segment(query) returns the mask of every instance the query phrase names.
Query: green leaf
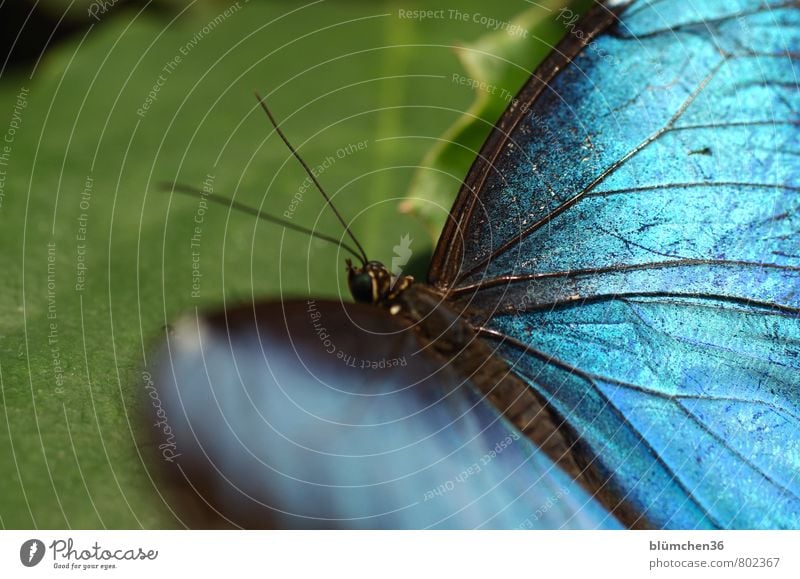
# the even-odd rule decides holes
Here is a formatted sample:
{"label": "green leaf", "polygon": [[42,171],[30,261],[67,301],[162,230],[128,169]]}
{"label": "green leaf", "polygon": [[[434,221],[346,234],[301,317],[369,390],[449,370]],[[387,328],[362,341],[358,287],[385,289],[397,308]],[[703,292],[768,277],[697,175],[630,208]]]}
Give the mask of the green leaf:
{"label": "green leaf", "polygon": [[[124,0],[27,0],[29,4],[49,14],[52,19],[58,20],[89,23],[94,22],[101,22],[116,10],[120,10],[125,3]],[[229,5],[222,0],[196,0],[187,6],[184,0],[152,0],[154,7],[164,10],[172,10],[176,12],[186,9],[197,11],[204,11],[207,15],[224,10]]]}
{"label": "green leaf", "polygon": [[559,0],[549,0],[527,9],[496,31],[486,34],[474,42],[458,47],[456,53],[463,67],[463,73],[453,74],[454,83],[469,87],[474,91],[474,102],[439,138],[423,159],[407,193],[407,198],[400,206],[401,211],[417,216],[423,221],[432,239],[437,239],[463,179],[494,124],[541,61],[564,34],[563,22],[559,18],[559,10],[565,4]]}

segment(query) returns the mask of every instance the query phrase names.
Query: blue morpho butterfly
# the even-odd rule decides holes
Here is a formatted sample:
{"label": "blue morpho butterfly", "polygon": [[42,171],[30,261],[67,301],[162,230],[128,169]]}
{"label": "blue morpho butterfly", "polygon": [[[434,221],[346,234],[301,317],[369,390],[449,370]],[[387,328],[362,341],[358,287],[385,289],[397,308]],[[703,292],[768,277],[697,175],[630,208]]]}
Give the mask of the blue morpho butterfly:
{"label": "blue morpho butterfly", "polygon": [[362,262],[349,268],[349,286],[357,304],[315,300],[260,303],[179,322],[164,347],[156,377],[172,444],[168,472],[214,519],[197,523],[256,527],[447,528],[800,528],[800,89],[800,5],[797,1],[715,0],[684,2],[634,0],[597,5],[538,68],[497,124],[465,180],[434,255],[426,284],[393,278],[382,264],[368,261],[361,247],[347,249]]}

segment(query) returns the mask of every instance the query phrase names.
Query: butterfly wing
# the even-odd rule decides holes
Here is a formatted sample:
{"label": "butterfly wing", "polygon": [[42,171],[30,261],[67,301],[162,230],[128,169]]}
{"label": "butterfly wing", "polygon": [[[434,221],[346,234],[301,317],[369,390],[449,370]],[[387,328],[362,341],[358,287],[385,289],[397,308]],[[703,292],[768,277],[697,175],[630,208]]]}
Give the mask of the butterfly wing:
{"label": "butterfly wing", "polygon": [[597,528],[618,526],[615,520],[530,442],[523,437],[444,362],[420,349],[415,333],[380,308],[311,300],[261,304],[213,316],[189,318],[178,324],[163,349],[155,378],[153,443],[162,451],[163,466],[182,497],[192,497],[193,506],[180,512],[197,512],[200,504],[205,518],[191,522],[201,526],[223,523],[246,527],[353,528]]}
{"label": "butterfly wing", "polygon": [[795,1],[714,0],[705,2],[636,1],[598,6],[582,24],[569,24],[570,36],[535,74],[498,125],[469,174],[435,254],[429,280],[454,298],[466,298],[483,310],[484,336],[497,341],[516,371],[570,423],[589,449],[588,459],[603,474],[615,496],[638,509],[642,521],[661,527],[800,527],[800,148],[800,5]]}

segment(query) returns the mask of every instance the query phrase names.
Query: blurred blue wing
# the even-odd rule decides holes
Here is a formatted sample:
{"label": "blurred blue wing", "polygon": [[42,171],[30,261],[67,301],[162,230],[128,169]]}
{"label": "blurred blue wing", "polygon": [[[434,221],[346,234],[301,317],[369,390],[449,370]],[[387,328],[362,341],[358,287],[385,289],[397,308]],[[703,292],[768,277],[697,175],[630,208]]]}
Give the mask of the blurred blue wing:
{"label": "blurred blue wing", "polygon": [[566,419],[589,449],[589,460],[606,478],[605,488],[640,512],[640,519],[626,522],[674,528],[731,527],[800,527],[800,183],[800,3],[793,1],[716,0],[700,2],[636,1],[597,8],[534,76],[499,124],[470,173],[433,260],[430,281],[456,299],[463,298],[483,309],[484,336],[496,340],[514,369]]}
{"label": "blurred blue wing", "polygon": [[[170,430],[156,424],[153,443],[170,450],[163,463],[181,493],[211,507],[218,520],[243,527],[356,528],[616,528],[619,523],[475,392],[446,361],[439,361],[420,349],[415,333],[378,308],[339,303],[309,301],[264,304],[208,318],[191,318],[179,323],[163,350],[156,379],[160,411]],[[207,527],[208,520],[191,523]]]}

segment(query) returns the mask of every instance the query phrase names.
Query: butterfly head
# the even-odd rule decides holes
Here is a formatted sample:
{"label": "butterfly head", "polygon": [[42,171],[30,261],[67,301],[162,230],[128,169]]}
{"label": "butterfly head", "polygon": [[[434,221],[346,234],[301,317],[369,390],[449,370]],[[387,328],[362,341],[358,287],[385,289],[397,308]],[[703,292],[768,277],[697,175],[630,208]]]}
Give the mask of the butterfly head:
{"label": "butterfly head", "polygon": [[355,301],[360,303],[377,304],[384,303],[393,299],[413,283],[413,277],[404,275],[397,277],[393,276],[383,264],[377,261],[368,261],[361,267],[354,266],[351,261],[347,259],[348,284],[352,295]]}

